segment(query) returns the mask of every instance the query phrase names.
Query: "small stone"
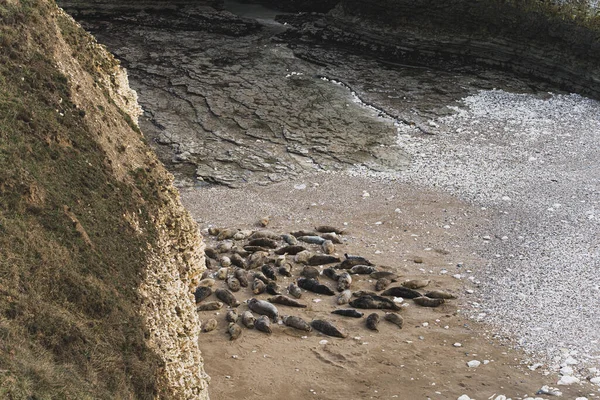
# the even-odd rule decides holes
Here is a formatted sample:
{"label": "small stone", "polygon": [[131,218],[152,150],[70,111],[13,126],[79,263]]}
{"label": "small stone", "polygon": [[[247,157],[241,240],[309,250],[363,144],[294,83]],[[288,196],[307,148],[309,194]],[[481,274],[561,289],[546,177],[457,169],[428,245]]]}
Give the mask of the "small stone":
{"label": "small stone", "polygon": [[493,400],[507,400],[507,397],[504,395],[499,395]]}
{"label": "small stone", "polygon": [[370,195],[367,191],[363,191],[362,197],[364,198],[369,197],[370,197]]}
{"label": "small stone", "polygon": [[318,342],[320,343],[318,344],[324,345],[328,343],[328,341],[326,340],[322,340]]}
{"label": "small stone", "polygon": [[468,395],[465,394],[461,395],[461,396],[456,399],[458,400],[472,400]]}
{"label": "small stone", "polygon": [[572,376],[562,376],[560,380],[556,383],[559,385],[570,385],[575,383],[579,383],[581,381],[577,378]]}
{"label": "small stone", "polygon": [[503,196],[502,199],[504,201],[509,201],[512,199],[508,196]]}
{"label": "small stone", "polygon": [[572,376],[574,372],[573,368],[569,366],[565,366],[560,369],[560,374],[564,376]]}
{"label": "small stone", "polygon": [[594,384],[600,385],[600,377],[595,377],[590,379],[590,382]]}
{"label": "small stone", "polygon": [[483,363],[485,365],[489,364],[490,361],[488,360],[484,360]]}
{"label": "small stone", "polygon": [[530,366],[528,366],[529,369],[533,371],[543,366],[543,364],[541,363],[536,363]]}
{"label": "small stone", "polygon": [[455,347],[462,347],[462,344],[458,342],[457,342],[452,345]]}
{"label": "small stone", "polygon": [[294,189],[298,190],[302,190],[306,189],[306,184],[296,184],[295,186],[294,184]]}
{"label": "small stone", "polygon": [[574,365],[578,364],[578,361],[573,358],[574,357],[569,356],[564,362],[563,365]]}
{"label": "small stone", "polygon": [[490,241],[491,239],[492,238],[488,235],[484,236],[481,238],[486,241]]}
{"label": "small stone", "polygon": [[475,368],[481,365],[481,362],[477,360],[472,360],[468,362],[467,363],[468,367],[471,368]]}
{"label": "small stone", "polygon": [[423,263],[423,259],[420,257],[414,257],[413,261],[418,264],[419,264]]}
{"label": "small stone", "polygon": [[578,397],[574,400],[588,400],[588,398],[586,397]]}
{"label": "small stone", "polygon": [[422,324],[423,327],[428,327],[429,325],[429,323],[427,322],[425,322],[423,323]]}

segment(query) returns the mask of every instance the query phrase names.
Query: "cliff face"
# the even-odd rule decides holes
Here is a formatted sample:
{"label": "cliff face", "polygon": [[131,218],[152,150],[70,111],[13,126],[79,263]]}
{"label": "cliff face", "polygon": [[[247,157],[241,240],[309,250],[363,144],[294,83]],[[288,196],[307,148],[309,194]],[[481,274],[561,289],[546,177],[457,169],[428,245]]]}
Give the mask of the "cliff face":
{"label": "cliff face", "polygon": [[170,175],[147,146],[136,122],[140,111],[135,94],[128,87],[126,75],[112,56],[50,0],[14,0],[0,3],[0,292],[0,392],[3,398],[207,398],[207,380],[197,343],[200,324],[194,309],[192,289],[204,267],[203,245],[195,224],[181,205]]}

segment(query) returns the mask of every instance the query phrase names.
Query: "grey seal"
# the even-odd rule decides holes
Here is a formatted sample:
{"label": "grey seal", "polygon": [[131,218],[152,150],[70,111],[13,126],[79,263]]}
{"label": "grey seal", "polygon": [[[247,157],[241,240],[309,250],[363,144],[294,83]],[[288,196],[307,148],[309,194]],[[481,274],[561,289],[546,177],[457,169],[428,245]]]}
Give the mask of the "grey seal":
{"label": "grey seal", "polygon": [[311,323],[312,328],[324,334],[329,336],[342,338],[346,338],[348,335],[339,330],[339,329],[329,322],[324,320],[313,320]]}
{"label": "grey seal", "polygon": [[278,311],[276,307],[272,304],[266,301],[255,299],[257,298],[250,298],[247,303],[250,310],[257,313],[261,315],[265,315],[272,319],[275,322],[278,318]]}

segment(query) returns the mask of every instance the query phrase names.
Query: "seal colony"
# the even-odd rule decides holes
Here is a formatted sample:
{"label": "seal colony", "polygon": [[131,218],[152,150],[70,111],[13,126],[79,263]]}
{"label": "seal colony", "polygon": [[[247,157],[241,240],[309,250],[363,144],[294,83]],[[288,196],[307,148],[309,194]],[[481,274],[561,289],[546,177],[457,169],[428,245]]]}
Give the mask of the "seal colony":
{"label": "seal colony", "polygon": [[[243,337],[242,328],[259,330],[267,334],[277,334],[277,326],[289,327],[307,334],[317,331],[324,335],[344,339],[350,334],[337,326],[339,318],[364,320],[356,325],[357,330],[366,328],[373,332],[379,332],[378,325],[381,319],[400,328],[406,325],[402,316],[398,314],[408,305],[406,299],[421,307],[440,307],[457,296],[438,288],[424,292],[418,291],[430,286],[432,279],[404,279],[391,267],[377,266],[363,256],[344,253],[342,257],[337,255],[336,246],[345,246],[344,231],[335,227],[323,225],[314,229],[285,233],[277,233],[267,229],[251,230],[212,227],[207,230],[210,245],[206,249],[206,269],[194,294],[204,333],[215,331],[220,325],[232,341]],[[331,304],[331,313],[307,320],[311,305],[325,300]],[[358,309],[384,311],[369,313],[367,319]],[[225,303],[229,307],[222,317],[220,310]],[[305,293],[312,293],[313,298],[311,302]]]}

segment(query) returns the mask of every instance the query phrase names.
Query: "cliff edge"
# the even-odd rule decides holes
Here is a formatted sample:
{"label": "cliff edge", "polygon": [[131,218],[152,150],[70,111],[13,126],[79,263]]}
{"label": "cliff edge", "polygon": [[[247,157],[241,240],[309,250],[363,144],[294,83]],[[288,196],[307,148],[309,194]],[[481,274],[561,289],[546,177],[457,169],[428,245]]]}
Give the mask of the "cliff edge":
{"label": "cliff edge", "polygon": [[204,267],[203,243],[193,220],[182,206],[171,176],[152,153],[136,123],[140,110],[134,93],[128,86],[126,74],[111,55],[50,0],[0,0],[0,397],[9,399],[90,398],[208,398],[206,376],[197,342],[200,324],[194,309],[192,289]]}

